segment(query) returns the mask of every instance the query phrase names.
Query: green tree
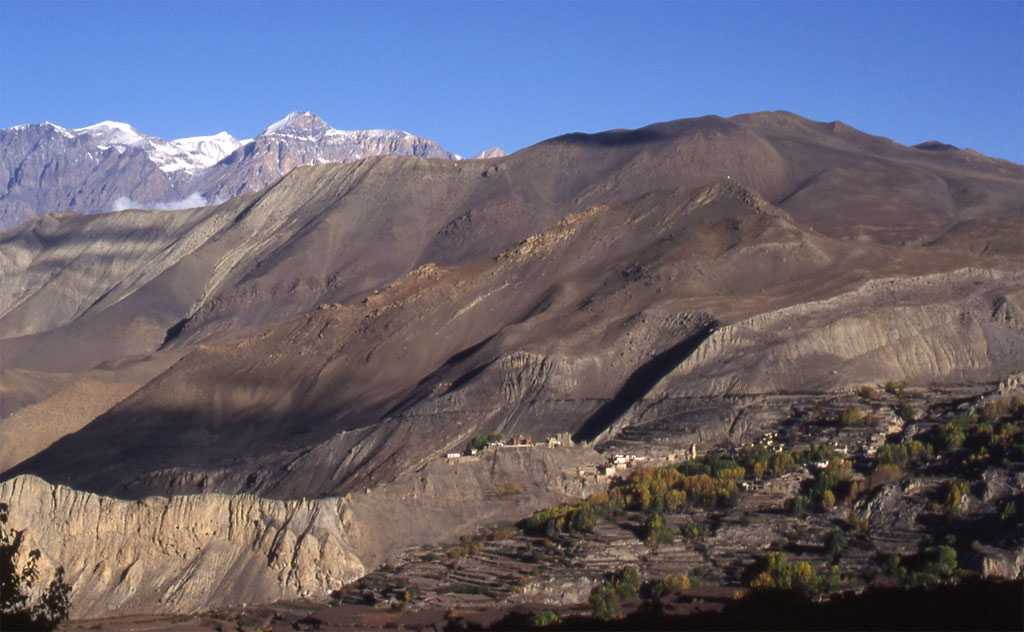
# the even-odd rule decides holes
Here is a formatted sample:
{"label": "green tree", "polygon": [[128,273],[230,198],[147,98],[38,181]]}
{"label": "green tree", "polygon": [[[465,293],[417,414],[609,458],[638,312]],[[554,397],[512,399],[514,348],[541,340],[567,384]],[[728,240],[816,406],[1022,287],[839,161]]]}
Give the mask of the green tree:
{"label": "green tree", "polygon": [[828,511],[835,507],[836,501],[835,494],[829,488],[823,491],[821,498],[821,505],[824,510]]}
{"label": "green tree", "polygon": [[825,549],[826,553],[831,559],[833,564],[837,564],[839,559],[848,547],[849,540],[845,531],[837,527],[832,529],[830,533],[826,536],[825,543]]}
{"label": "green tree", "polygon": [[890,394],[898,397],[902,396],[904,391],[906,387],[906,381],[888,381],[884,387],[886,392]]}
{"label": "green tree", "polygon": [[663,544],[670,544],[673,539],[673,533],[672,529],[668,527],[662,514],[653,514],[647,518],[643,526],[643,539],[646,544],[653,548]]}
{"label": "green tree", "polygon": [[951,517],[960,516],[962,500],[969,492],[969,487],[967,483],[963,481],[955,481],[948,484],[944,506],[946,514]]}
{"label": "green tree", "polygon": [[839,419],[840,423],[845,426],[857,424],[863,421],[868,417],[864,410],[857,406],[850,406],[841,412]]}
{"label": "green tree", "polygon": [[634,599],[638,597],[642,584],[642,580],[638,569],[633,566],[629,566],[620,570],[614,581],[614,586],[619,597],[624,600]]}
{"label": "green tree", "polygon": [[813,598],[820,594],[822,587],[822,583],[813,567],[807,561],[790,562],[785,554],[776,552],[770,554],[761,564],[761,571],[756,573],[749,586],[756,590],[774,590],[791,591],[808,598]]}
{"label": "green tree", "polygon": [[687,590],[691,587],[691,581],[688,575],[668,575],[652,583],[649,588],[651,597],[656,603],[660,603],[667,595]]}
{"label": "green tree", "polygon": [[55,576],[36,603],[30,603],[29,594],[38,577],[38,563],[42,554],[37,550],[28,551],[20,568],[18,562],[21,549],[24,542],[24,532],[8,530],[9,506],[0,502],[0,629],[51,630],[67,618],[70,607],[70,586],[66,583],[63,566],[57,569]]}
{"label": "green tree", "polygon": [[487,434],[484,434],[473,437],[468,446],[472,449],[479,450],[483,449],[492,444],[500,442],[503,440],[503,436],[499,433],[491,433]]}
{"label": "green tree", "polygon": [[620,599],[618,594],[614,587],[606,583],[602,583],[592,589],[588,600],[592,615],[597,619],[601,621],[611,621],[622,617],[622,611]]}

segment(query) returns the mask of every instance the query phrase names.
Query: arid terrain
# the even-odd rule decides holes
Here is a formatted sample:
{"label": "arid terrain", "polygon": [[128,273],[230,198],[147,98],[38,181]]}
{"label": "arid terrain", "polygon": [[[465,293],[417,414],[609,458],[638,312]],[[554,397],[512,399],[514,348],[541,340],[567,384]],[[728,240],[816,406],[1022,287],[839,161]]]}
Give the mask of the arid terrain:
{"label": "arid terrain", "polygon": [[72,589],[72,629],[355,629],[489,625],[510,616],[596,616],[593,595],[613,595],[625,612],[679,615],[726,610],[752,591],[807,588],[818,599],[845,592],[1021,577],[1024,559],[1024,167],[939,143],[904,146],[836,122],[815,122],[784,111],[671,121],[638,129],[558,136],[508,156],[460,161],[391,155],[294,169],[262,190],[190,211],[43,215],[0,234],[0,502],[10,505],[11,525],[42,551],[41,576],[62,565]]}

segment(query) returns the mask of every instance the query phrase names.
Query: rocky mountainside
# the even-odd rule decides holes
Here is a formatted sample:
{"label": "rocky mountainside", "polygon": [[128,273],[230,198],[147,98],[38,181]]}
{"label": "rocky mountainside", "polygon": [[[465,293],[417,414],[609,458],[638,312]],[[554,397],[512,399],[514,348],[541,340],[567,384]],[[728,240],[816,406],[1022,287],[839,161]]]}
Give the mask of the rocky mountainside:
{"label": "rocky mountainside", "polygon": [[[216,494],[252,503],[317,498],[361,498],[355,520],[365,532],[389,534],[384,545],[354,544],[348,549],[367,571],[402,547],[442,539],[452,523],[416,513],[456,492],[477,490],[456,523],[462,533],[480,523],[489,506],[508,519],[544,500],[583,493],[582,451],[642,445],[674,452],[748,443],[791,417],[796,397],[828,398],[891,380],[932,387],[989,386],[1024,368],[1024,168],[962,151],[906,147],[835,123],[814,122],[786,112],[672,121],[636,130],[560,136],[508,156],[476,161],[425,160],[415,155],[365,157],[350,162],[296,167],[261,192],[247,193],[219,170],[233,161],[256,175],[281,167],[271,147],[297,137],[304,161],[354,156],[320,120],[305,114],[291,117],[199,174],[215,191],[243,194],[222,204],[170,213],[47,215],[0,235],[0,437],[33,439],[0,455],[4,495],[33,476],[87,495],[132,499]],[[543,452],[544,467],[510,463],[504,476],[471,485],[443,455],[462,452],[473,438],[488,432],[542,438],[566,432],[588,447]],[[246,600],[293,595],[284,578],[274,582],[245,593]],[[409,153],[431,151],[402,135],[379,145]],[[85,587],[92,561],[61,553]],[[96,613],[106,597],[83,588],[81,607]],[[47,542],[59,542],[66,527],[47,524]],[[188,607],[211,605],[212,592],[198,592]],[[439,530],[402,530],[401,525],[434,521]],[[164,540],[147,534],[137,546],[147,551]],[[222,559],[245,566],[248,558],[234,549]],[[159,556],[139,552],[143,572]],[[148,595],[166,594],[167,585],[147,585]],[[401,488],[400,502],[381,491]],[[201,545],[182,559],[199,559]],[[49,518],[19,521],[28,528]]]}
{"label": "rocky mountainside", "polygon": [[370,156],[395,154],[448,159],[458,158],[434,142],[399,130],[371,130],[345,131],[333,129],[317,116],[307,112],[290,114],[255,138],[239,141],[226,132],[167,141],[141,133],[125,122],[105,121],[79,129],[68,129],[49,123],[0,129],[0,231],[44,213],[68,211],[85,214],[132,208],[177,209],[195,207],[243,193],[261,190],[296,166],[351,161]]}
{"label": "rocky mountainside", "polygon": [[[76,618],[119,613],[191,612],[205,608],[300,598],[326,599],[331,591],[358,578],[411,541],[434,541],[472,532],[480,520],[499,521],[513,519],[549,504],[599,490],[598,484],[582,485],[574,480],[575,469],[600,463],[599,455],[584,447],[556,451],[494,451],[485,459],[453,465],[436,461],[415,476],[401,478],[367,493],[317,499],[272,500],[253,495],[194,494],[129,502],[52,485],[28,475],[0,483],[0,502],[12,506],[12,528],[27,530],[27,546],[48,552],[41,571],[48,574],[56,563],[63,563],[75,588]],[[508,489],[508,480],[518,481],[514,490]]]}

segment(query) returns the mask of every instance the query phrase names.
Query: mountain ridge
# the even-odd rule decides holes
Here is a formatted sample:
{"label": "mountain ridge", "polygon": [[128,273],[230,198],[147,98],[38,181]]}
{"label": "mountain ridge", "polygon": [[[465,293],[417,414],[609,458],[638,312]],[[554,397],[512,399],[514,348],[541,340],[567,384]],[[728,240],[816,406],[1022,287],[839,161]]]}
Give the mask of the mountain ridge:
{"label": "mountain ridge", "polygon": [[[132,208],[176,209],[200,206],[264,188],[296,166],[349,161],[372,155],[395,153],[447,159],[460,159],[435,142],[401,130],[336,130],[312,113],[292,113],[268,127],[256,138],[239,140],[226,132],[166,140],[142,133],[126,122],[105,121],[72,130],[49,122],[19,125],[0,130],[0,225],[0,231],[47,212],[93,213]],[[290,123],[305,117],[315,134],[285,134]]]}

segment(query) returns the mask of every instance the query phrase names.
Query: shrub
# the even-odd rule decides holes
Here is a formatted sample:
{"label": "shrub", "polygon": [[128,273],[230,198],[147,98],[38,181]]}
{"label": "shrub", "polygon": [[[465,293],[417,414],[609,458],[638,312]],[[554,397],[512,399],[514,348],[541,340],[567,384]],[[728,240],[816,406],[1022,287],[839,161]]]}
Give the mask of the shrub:
{"label": "shrub", "polygon": [[1024,418],[1024,397],[1019,396],[1015,396],[1011,398],[1009,405],[1009,410],[1010,414],[1019,419]]}
{"label": "shrub", "polygon": [[619,597],[614,588],[608,584],[602,583],[592,589],[588,600],[592,615],[596,619],[607,622],[621,618],[623,614]]}
{"label": "shrub", "polygon": [[841,574],[841,570],[838,564],[834,564],[829,567],[829,574],[823,578],[821,589],[824,592],[829,594],[839,592],[843,587],[843,582]]}
{"label": "shrub", "polygon": [[469,446],[472,449],[479,450],[483,449],[492,444],[498,443],[503,440],[503,436],[499,433],[491,433],[479,435],[471,439]]}
{"label": "shrub", "polygon": [[858,406],[850,406],[843,410],[839,417],[839,423],[844,426],[858,424],[866,420],[867,416],[866,412]]}
{"label": "shrub", "polygon": [[634,599],[638,597],[642,584],[641,577],[638,569],[632,566],[628,566],[620,570],[613,580],[613,584],[620,598],[626,600]]}
{"label": "shrub", "polygon": [[821,506],[824,510],[828,511],[835,507],[836,501],[835,496],[831,489],[825,489],[821,496]]}
{"label": "shrub", "polygon": [[535,535],[542,535],[548,538],[554,538],[563,533],[591,532],[596,526],[598,519],[612,513],[608,494],[596,494],[585,500],[575,503],[564,504],[539,510],[520,523],[520,527],[528,533]]}
{"label": "shrub", "polygon": [[691,587],[691,581],[688,575],[668,575],[652,583],[649,588],[650,595],[656,602],[660,602],[665,596],[687,590]]}
{"label": "shrub", "polygon": [[679,530],[682,537],[686,540],[693,541],[697,541],[702,539],[708,535],[708,529],[705,525],[694,522],[690,522],[680,526]]}
{"label": "shrub", "polygon": [[903,472],[899,465],[891,464],[879,464],[873,471],[869,478],[869,486],[873,488],[901,479],[903,475]]}
{"label": "shrub", "polygon": [[903,421],[908,422],[914,421],[916,418],[916,414],[914,408],[909,403],[901,402],[894,408],[896,413]]}
{"label": "shrub", "polygon": [[842,529],[834,527],[826,537],[825,542],[825,552],[832,560],[833,564],[837,564],[839,559],[846,550],[848,546],[848,537]]}
{"label": "shrub", "polygon": [[961,505],[963,497],[969,493],[969,487],[967,483],[963,481],[955,481],[948,484],[946,490],[946,496],[944,502],[945,513],[949,516],[959,516],[961,511]]}
{"label": "shrub", "polygon": [[875,400],[878,396],[877,390],[871,385],[865,385],[858,388],[857,393],[862,399]]}
{"label": "shrub", "polygon": [[955,549],[950,543],[927,547],[916,555],[906,558],[897,558],[896,563],[889,563],[897,568],[896,576],[910,586],[919,586],[939,583],[952,580],[956,577],[959,571],[958,557]]}
{"label": "shrub", "polygon": [[990,422],[998,421],[1010,413],[1010,406],[1004,399],[997,399],[986,402],[981,408],[979,417],[982,420]]}
{"label": "shrub", "polygon": [[905,381],[888,381],[884,387],[886,392],[890,394],[898,397],[902,396],[907,385]]}
{"label": "shrub", "polygon": [[941,427],[939,435],[939,443],[943,450],[948,451],[955,451],[960,449],[966,440],[966,436],[962,425],[954,421],[948,423]]}
{"label": "shrub", "polygon": [[597,619],[603,621],[611,621],[622,617],[621,601],[638,598],[642,583],[638,569],[634,567],[625,567],[593,588],[588,599],[592,614]]}
{"label": "shrub", "polygon": [[799,516],[807,513],[809,504],[807,497],[802,495],[800,495],[787,499],[785,506],[785,510],[788,514]]}
{"label": "shrub", "polygon": [[776,452],[762,446],[744,448],[738,455],[738,466],[743,467],[755,479],[774,478],[795,471],[800,467],[794,454],[788,451]]}
{"label": "shrub", "polygon": [[673,531],[666,524],[664,517],[660,514],[653,514],[647,518],[642,528],[643,540],[650,547],[655,548],[662,544],[670,544],[673,539]]}
{"label": "shrub", "polygon": [[499,541],[510,540],[516,537],[517,531],[512,527],[503,525],[496,528],[488,535],[489,539],[493,541]]}
{"label": "shrub", "polygon": [[1021,520],[1024,516],[1021,510],[1022,503],[1012,499],[1005,502],[1000,513],[1000,520],[1005,521],[1011,521],[1015,520],[1024,522],[1024,520]]}
{"label": "shrub", "polygon": [[9,506],[0,502],[0,625],[5,629],[28,629],[51,630],[67,619],[70,608],[70,585],[66,584],[63,567],[58,567],[54,578],[36,602],[31,605],[29,594],[38,578],[37,562],[42,558],[39,550],[29,551],[20,570],[18,562],[24,537],[23,532],[9,531],[6,527],[9,515]]}
{"label": "shrub", "polygon": [[534,614],[531,620],[531,625],[534,627],[545,627],[558,624],[562,621],[559,615],[553,611],[546,610]]}
{"label": "shrub", "polygon": [[816,597],[821,592],[821,583],[813,567],[807,562],[790,562],[784,553],[771,553],[760,565],[761,569],[750,583],[750,587],[756,590],[777,590],[792,591],[808,598]]}
{"label": "shrub", "polygon": [[905,443],[885,444],[879,448],[876,457],[879,464],[893,464],[902,468],[912,463],[919,463],[928,460],[934,456],[934,452],[931,446],[916,440]]}
{"label": "shrub", "polygon": [[848,481],[852,478],[853,470],[850,461],[840,458],[833,458],[825,468],[818,471],[815,476],[812,486],[812,491],[819,500],[826,490],[830,490],[834,492],[840,484]]}

